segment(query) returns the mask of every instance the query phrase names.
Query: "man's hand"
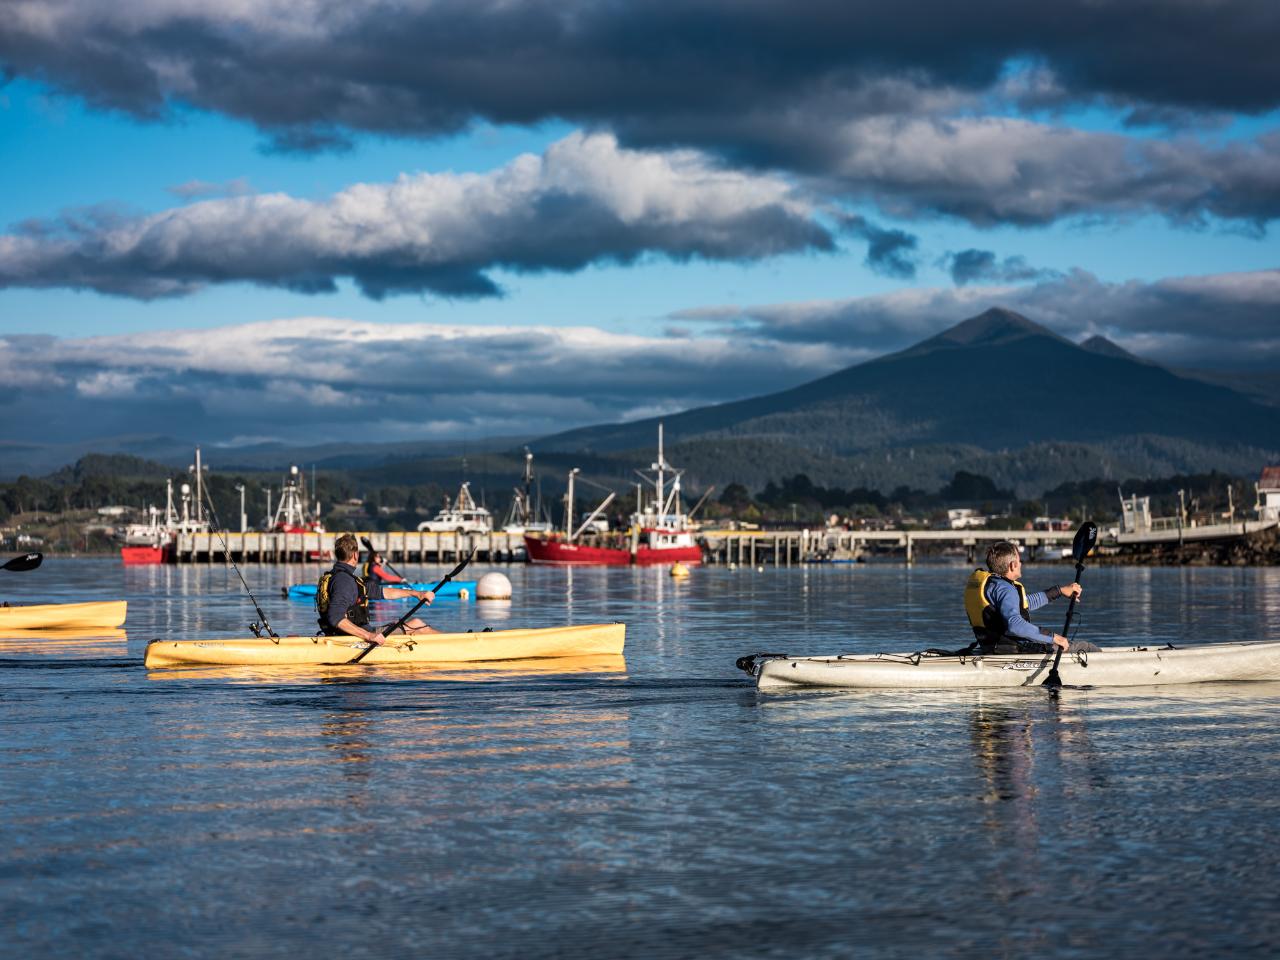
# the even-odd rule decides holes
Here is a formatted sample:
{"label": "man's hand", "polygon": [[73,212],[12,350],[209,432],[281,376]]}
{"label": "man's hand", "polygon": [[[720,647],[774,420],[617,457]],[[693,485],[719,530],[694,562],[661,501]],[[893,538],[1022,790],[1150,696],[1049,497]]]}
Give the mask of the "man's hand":
{"label": "man's hand", "polygon": [[1074,582],[1070,584],[1059,587],[1062,596],[1069,598],[1079,599],[1082,592],[1082,588],[1079,583]]}
{"label": "man's hand", "polygon": [[413,595],[418,599],[423,600],[427,606],[431,605],[435,597],[434,591],[427,590],[425,591],[415,591]]}
{"label": "man's hand", "polygon": [[367,642],[377,645],[381,645],[387,642],[386,638],[379,632],[374,632],[367,638]]}
{"label": "man's hand", "polygon": [[1070,641],[1064,636],[1055,634],[1053,638],[1053,644],[1056,646],[1061,648],[1066,653],[1069,649]]}

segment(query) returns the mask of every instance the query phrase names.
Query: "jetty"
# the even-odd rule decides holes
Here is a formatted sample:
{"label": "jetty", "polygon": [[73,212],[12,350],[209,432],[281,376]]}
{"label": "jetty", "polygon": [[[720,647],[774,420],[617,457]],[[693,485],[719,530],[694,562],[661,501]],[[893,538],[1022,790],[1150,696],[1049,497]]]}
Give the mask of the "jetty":
{"label": "jetty", "polygon": [[1003,540],[1017,541],[1035,558],[1046,557],[1070,547],[1075,531],[1025,530],[1005,530],[967,527],[961,530],[765,530],[761,531],[705,530],[700,534],[705,563],[719,564],[788,566],[809,562],[848,562],[876,554],[899,553],[906,563],[913,563],[922,549],[956,552],[963,551],[968,561],[975,562],[991,543]]}
{"label": "jetty", "polygon": [[[175,538],[174,561],[178,563],[223,563],[225,538],[226,549],[237,562],[276,564],[306,562],[331,563],[333,542],[341,532],[299,531],[250,532],[221,533],[197,532],[180,534]],[[523,535],[514,533],[494,532],[469,533],[417,531],[399,532],[357,532],[355,536],[369,539],[385,560],[393,563],[454,563],[474,548],[476,559],[492,562],[524,561]]]}

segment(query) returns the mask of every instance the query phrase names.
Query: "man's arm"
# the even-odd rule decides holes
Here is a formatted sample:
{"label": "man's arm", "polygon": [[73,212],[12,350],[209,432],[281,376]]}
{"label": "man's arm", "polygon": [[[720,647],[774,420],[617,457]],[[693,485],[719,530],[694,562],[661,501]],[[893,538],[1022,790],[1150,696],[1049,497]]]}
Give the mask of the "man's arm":
{"label": "man's arm", "polygon": [[416,590],[399,587],[386,586],[382,588],[383,599],[398,599],[407,597],[411,597],[417,599],[424,599],[428,606],[433,602],[435,595],[432,591],[426,590]]}
{"label": "man's arm", "polygon": [[1029,611],[1034,611],[1063,596],[1078,598],[1083,590],[1079,584],[1074,582],[1068,585],[1052,586],[1045,591],[1028,594],[1027,598]]}
{"label": "man's arm", "polygon": [[[1022,639],[1040,642],[1050,642],[1054,636],[1052,630],[1035,626],[1021,615],[1018,592],[1016,588],[1002,581],[996,581],[991,591],[993,603],[996,605],[1007,625],[1008,633]],[[1047,602],[1041,592],[1041,607]],[[1031,608],[1031,597],[1028,596],[1028,607]]]}

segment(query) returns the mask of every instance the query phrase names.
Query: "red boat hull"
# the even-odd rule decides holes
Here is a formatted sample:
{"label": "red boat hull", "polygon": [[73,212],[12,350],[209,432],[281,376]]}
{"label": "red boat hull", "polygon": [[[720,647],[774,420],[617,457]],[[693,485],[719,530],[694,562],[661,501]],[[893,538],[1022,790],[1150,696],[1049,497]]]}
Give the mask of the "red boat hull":
{"label": "red boat hull", "polygon": [[628,549],[565,543],[561,540],[554,540],[525,536],[524,540],[529,559],[533,563],[588,565],[628,565],[634,563],[641,565],[685,563],[700,563],[702,559],[701,549],[697,545],[658,549],[640,545],[634,558]]}
{"label": "red boat hull", "polygon": [[121,556],[124,565],[152,565],[170,562],[170,552],[168,548],[163,546],[139,545],[121,546]]}

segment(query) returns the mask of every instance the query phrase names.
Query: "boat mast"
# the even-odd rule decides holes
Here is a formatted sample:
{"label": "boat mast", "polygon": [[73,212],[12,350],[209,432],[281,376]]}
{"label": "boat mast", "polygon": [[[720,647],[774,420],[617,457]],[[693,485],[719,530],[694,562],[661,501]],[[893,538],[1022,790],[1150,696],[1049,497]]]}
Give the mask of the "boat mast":
{"label": "boat mast", "polygon": [[574,493],[574,476],[580,472],[580,468],[574,468],[569,472],[568,479],[568,488],[566,496],[565,531],[567,537],[572,540],[573,525]]}
{"label": "boat mast", "polygon": [[533,456],[530,450],[526,447],[525,452],[524,491],[522,506],[523,517],[521,521],[526,528],[532,520],[531,486],[533,477],[532,472],[532,464]]}
{"label": "boat mast", "polygon": [[658,427],[658,458],[656,463],[652,464],[651,469],[656,470],[655,491],[656,495],[655,504],[660,512],[665,510],[665,502],[664,491],[666,462],[664,458],[663,445],[664,427],[661,421]]}

